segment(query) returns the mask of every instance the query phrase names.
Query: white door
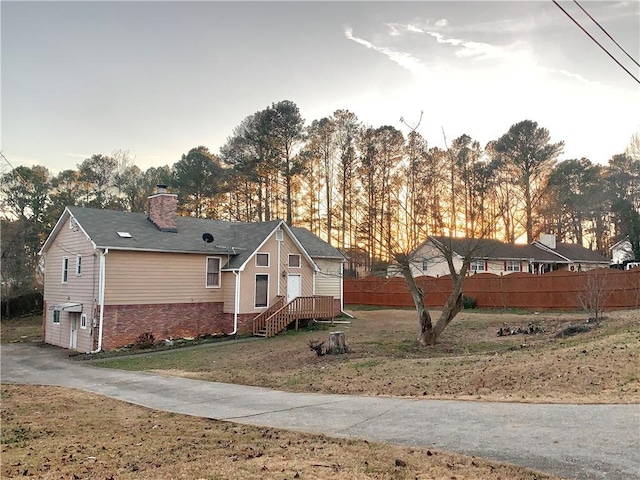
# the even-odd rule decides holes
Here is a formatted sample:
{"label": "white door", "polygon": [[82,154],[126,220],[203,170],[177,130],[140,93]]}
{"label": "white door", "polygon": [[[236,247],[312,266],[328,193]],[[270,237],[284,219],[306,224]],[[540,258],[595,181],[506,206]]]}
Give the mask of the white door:
{"label": "white door", "polygon": [[301,275],[288,275],[287,288],[287,302],[289,302],[301,295]]}
{"label": "white door", "polygon": [[75,313],[71,313],[70,315],[71,325],[71,329],[70,348],[72,349],[76,349],[77,347],[78,323],[78,320],[79,314]]}

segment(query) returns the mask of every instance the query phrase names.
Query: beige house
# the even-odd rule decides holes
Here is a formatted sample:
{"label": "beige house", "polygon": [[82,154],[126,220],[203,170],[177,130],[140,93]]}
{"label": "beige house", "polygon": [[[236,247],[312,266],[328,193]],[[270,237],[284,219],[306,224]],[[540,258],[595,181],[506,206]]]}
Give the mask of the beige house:
{"label": "beige house", "polygon": [[274,334],[296,320],[334,317],[342,311],[342,273],[344,257],[335,249],[305,229],[291,228],[280,220],[256,223],[228,222],[176,216],[177,197],[160,185],[158,193],[149,197],[149,214],[67,207],[41,249],[45,265],[44,300],[44,321],[45,342],[83,352],[95,352],[132,343],[142,334],[151,333],[156,340],[199,336],[207,334],[266,333]]}
{"label": "beige house", "polygon": [[609,260],[598,253],[578,245],[556,242],[554,235],[542,235],[539,240],[530,244],[510,244],[491,239],[454,238],[438,236],[431,236],[414,251],[412,269],[414,276],[427,275],[437,277],[450,274],[448,263],[442,253],[444,251],[452,251],[452,259],[456,272],[460,270],[465,256],[471,251],[472,259],[469,269],[469,274],[482,273],[490,273],[498,275],[504,275],[520,272],[534,273],[539,274],[556,270],[584,271],[596,268],[608,267]]}

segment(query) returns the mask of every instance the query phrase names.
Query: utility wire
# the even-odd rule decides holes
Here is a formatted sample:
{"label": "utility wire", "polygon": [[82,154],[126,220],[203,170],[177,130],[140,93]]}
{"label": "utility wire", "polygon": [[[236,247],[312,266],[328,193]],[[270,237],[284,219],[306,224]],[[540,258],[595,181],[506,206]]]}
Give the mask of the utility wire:
{"label": "utility wire", "polygon": [[598,21],[593,18],[578,2],[577,0],[574,0],[574,3],[593,21],[622,51],[626,54],[628,58],[632,60],[640,68],[640,63],[633,58],[622,46],[618,44],[614,38],[600,25]]}
{"label": "utility wire", "polygon": [[625,67],[604,47],[588,32],[559,4],[556,0],[552,0],[555,5],[567,16],[594,42],[608,55],[638,83],[640,84],[640,80],[637,78]]}
{"label": "utility wire", "polygon": [[25,186],[29,186],[29,184],[16,169],[1,151],[0,150],[0,155],[7,163],[11,168],[17,175]]}

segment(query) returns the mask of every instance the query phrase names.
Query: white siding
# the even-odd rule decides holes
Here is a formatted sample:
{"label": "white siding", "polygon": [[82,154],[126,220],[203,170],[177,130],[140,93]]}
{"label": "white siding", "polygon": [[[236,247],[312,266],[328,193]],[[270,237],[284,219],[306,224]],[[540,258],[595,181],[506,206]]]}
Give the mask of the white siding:
{"label": "white siding", "polygon": [[316,273],[315,284],[315,295],[330,296],[339,299],[341,294],[342,286],[341,267],[341,263],[339,260],[317,259],[315,261],[321,271]]}

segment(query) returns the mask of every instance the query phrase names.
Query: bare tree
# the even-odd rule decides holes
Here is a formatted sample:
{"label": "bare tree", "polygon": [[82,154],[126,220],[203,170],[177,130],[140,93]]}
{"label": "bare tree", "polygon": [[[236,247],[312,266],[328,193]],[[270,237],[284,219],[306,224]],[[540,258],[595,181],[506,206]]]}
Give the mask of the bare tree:
{"label": "bare tree", "polygon": [[582,274],[582,286],[580,291],[576,294],[579,305],[591,316],[589,318],[598,321],[602,319],[605,304],[611,294],[611,292],[607,286],[608,284],[606,272],[600,269],[596,269]]}

